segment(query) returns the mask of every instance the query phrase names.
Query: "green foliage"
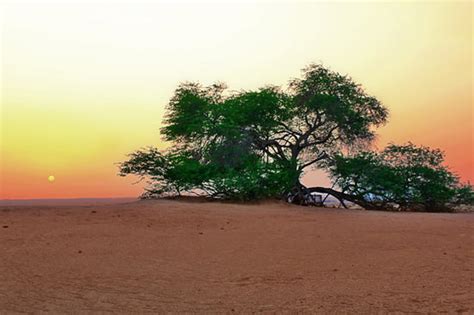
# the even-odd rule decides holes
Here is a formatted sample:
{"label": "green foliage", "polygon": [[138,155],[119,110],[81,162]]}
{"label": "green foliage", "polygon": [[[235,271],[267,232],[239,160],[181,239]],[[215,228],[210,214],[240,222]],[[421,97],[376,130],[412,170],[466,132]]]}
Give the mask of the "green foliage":
{"label": "green foliage", "polygon": [[337,134],[341,141],[347,144],[351,141],[358,140],[373,140],[374,134],[372,127],[382,125],[386,122],[388,115],[388,110],[380,104],[377,99],[367,94],[361,86],[353,82],[351,78],[329,70],[321,65],[316,64],[312,64],[303,70],[303,78],[291,80],[290,87],[294,96],[293,107],[302,120],[307,119],[308,115],[312,116],[319,113],[326,125],[326,129],[336,128]]}
{"label": "green foliage", "polygon": [[236,200],[255,200],[267,198],[281,197],[287,191],[291,188],[291,174],[289,174],[287,169],[283,168],[275,163],[262,163],[260,160],[255,162],[248,162],[242,170],[238,171],[234,169],[230,168],[216,176],[212,178],[211,182],[205,184],[212,184],[213,193],[210,195],[214,196]]}
{"label": "green foliage", "polygon": [[163,154],[153,148],[149,148],[132,153],[129,160],[121,164],[119,175],[124,176],[131,174],[149,179],[149,186],[143,196],[145,198],[152,198],[167,194],[174,195],[183,192],[192,192],[218,198],[240,200],[253,200],[280,196],[290,188],[291,178],[294,174],[289,173],[287,168],[283,167],[277,163],[263,163],[260,159],[250,156],[243,159],[238,167],[222,165],[218,163],[201,163],[186,152],[170,152]]}
{"label": "green foliage", "polygon": [[433,150],[422,146],[417,146],[409,143],[401,146],[390,144],[381,153],[369,152],[360,152],[350,158],[339,154],[335,156],[329,167],[332,178],[343,191],[360,199],[383,208],[395,206],[401,209],[437,211],[447,210],[449,206],[455,203],[473,202],[472,186],[466,185],[460,185],[458,177],[442,165],[444,157],[442,152],[437,149]]}
{"label": "green foliage", "polygon": [[201,177],[200,171],[200,166],[199,162],[191,158],[186,154],[172,153],[161,153],[158,149],[150,147],[145,149],[139,150],[129,155],[129,160],[120,164],[119,175],[124,176],[132,174],[138,176],[142,179],[148,179],[149,186],[142,197],[150,197],[166,193],[179,194],[181,192],[192,188],[195,183],[199,181]]}
{"label": "green foliage", "polygon": [[453,199],[453,203],[455,204],[464,205],[474,205],[474,193],[473,186],[468,183],[466,184],[462,184],[456,188],[456,194]]}

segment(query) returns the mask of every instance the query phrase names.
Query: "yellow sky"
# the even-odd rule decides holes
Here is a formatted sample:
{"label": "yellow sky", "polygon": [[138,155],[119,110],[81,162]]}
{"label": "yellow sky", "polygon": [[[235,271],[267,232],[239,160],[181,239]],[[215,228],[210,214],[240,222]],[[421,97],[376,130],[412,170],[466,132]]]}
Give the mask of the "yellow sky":
{"label": "yellow sky", "polygon": [[[11,3],[2,6],[2,53],[0,198],[131,196],[139,193],[141,187],[129,185],[132,180],[117,177],[114,163],[123,160],[125,154],[139,147],[152,144],[163,147],[158,133],[165,106],[178,82],[195,79],[205,84],[223,80],[232,89],[253,89],[269,83],[283,85],[291,78],[299,75],[299,69],[311,62],[321,62],[339,72],[349,74],[391,110],[389,125],[380,129],[380,147],[390,141],[401,143],[410,141],[446,150],[448,164],[465,179],[473,180],[473,40],[473,6],[471,2],[349,2],[345,3],[301,2],[218,3],[164,2],[136,4],[122,0],[121,4],[110,2],[74,4]],[[305,180],[315,184],[321,177],[312,175]],[[56,177],[54,184],[47,181],[49,174]]]}

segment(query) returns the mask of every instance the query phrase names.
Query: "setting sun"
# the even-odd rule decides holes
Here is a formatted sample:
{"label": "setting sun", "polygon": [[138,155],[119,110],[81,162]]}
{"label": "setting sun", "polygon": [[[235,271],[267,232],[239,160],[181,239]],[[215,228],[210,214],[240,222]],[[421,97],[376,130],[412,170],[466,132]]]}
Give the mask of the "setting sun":
{"label": "setting sun", "polygon": [[54,182],[55,180],[55,176],[51,175],[49,176],[48,177],[48,181],[50,182]]}

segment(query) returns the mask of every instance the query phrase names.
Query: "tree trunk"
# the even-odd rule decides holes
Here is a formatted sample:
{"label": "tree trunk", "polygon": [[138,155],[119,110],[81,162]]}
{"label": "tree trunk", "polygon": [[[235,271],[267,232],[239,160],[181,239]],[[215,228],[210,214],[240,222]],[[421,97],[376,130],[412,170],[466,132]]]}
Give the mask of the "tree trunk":
{"label": "tree trunk", "polygon": [[[298,181],[297,182],[294,187],[287,196],[287,202],[304,206],[316,205],[317,206],[322,206],[322,205],[321,201],[317,201],[315,197],[311,194],[312,192],[308,190],[305,186]],[[345,207],[344,203],[341,200],[341,202],[344,206]]]}
{"label": "tree trunk", "polygon": [[302,205],[306,205],[305,199],[304,196],[304,189],[305,187],[297,180],[290,192],[288,193],[287,198],[287,202],[294,204]]}

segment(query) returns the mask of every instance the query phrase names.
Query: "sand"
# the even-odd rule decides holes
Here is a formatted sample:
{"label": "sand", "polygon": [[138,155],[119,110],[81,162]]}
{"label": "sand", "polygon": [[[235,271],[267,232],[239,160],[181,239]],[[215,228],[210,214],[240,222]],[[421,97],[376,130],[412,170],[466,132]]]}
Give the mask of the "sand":
{"label": "sand", "polygon": [[474,255],[474,214],[397,213],[297,207],[279,203],[248,205],[160,200],[130,202],[123,204],[77,206],[0,206],[0,313],[21,312],[185,312],[212,313],[287,312],[318,313],[341,312],[357,313],[420,312],[474,313],[473,277]]}

